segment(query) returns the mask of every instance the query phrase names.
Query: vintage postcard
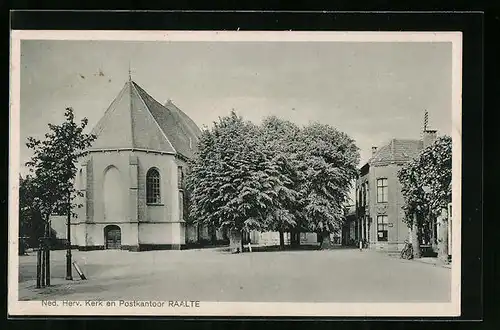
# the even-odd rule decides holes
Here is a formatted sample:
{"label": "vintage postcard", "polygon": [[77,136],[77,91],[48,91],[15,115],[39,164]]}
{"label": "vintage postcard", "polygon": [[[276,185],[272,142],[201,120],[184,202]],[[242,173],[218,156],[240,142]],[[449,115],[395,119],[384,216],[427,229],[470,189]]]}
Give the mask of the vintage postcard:
{"label": "vintage postcard", "polygon": [[461,281],[461,130],[462,36],[460,32],[411,32],[119,31],[55,31],[15,30],[11,35],[8,311],[10,315],[257,316],[459,316]]}

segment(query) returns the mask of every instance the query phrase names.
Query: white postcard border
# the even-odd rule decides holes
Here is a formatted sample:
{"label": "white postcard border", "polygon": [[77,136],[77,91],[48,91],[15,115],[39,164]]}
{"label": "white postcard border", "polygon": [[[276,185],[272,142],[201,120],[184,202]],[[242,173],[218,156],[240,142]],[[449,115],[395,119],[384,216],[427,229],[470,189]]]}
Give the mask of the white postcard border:
{"label": "white postcard border", "polygon": [[[9,160],[9,222],[8,313],[13,316],[32,315],[104,315],[138,316],[142,315],[171,316],[278,316],[398,316],[419,317],[460,316],[461,264],[461,184],[462,116],[461,112],[462,78],[462,32],[322,32],[268,31],[95,31],[15,30],[11,32],[10,137]],[[182,41],[240,42],[258,41],[279,42],[417,42],[452,42],[452,48],[452,148],[453,152],[452,169],[452,217],[453,221],[452,234],[453,243],[452,247],[451,302],[445,303],[295,303],[200,302],[199,308],[138,308],[116,307],[97,308],[87,307],[43,307],[40,301],[18,301],[18,269],[19,265],[18,248],[18,183],[20,163],[20,48],[21,40],[96,40],[177,42]]]}

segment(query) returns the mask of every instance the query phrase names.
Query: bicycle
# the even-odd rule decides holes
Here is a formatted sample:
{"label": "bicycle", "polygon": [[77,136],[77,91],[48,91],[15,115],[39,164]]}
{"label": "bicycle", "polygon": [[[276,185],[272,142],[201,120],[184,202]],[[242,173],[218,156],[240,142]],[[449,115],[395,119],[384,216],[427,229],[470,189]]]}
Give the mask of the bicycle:
{"label": "bicycle", "polygon": [[401,257],[402,259],[406,259],[408,260],[413,259],[413,249],[412,244],[407,241],[405,241],[405,245],[402,250],[401,253]]}

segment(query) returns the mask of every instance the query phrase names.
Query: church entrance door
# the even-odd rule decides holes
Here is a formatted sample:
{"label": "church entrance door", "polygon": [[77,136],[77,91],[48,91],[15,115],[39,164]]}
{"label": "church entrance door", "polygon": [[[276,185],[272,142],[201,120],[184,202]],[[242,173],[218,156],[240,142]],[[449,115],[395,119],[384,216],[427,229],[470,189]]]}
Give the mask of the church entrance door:
{"label": "church entrance door", "polygon": [[104,228],[105,242],[105,248],[108,249],[121,249],[121,231],[119,227],[115,225],[109,225]]}

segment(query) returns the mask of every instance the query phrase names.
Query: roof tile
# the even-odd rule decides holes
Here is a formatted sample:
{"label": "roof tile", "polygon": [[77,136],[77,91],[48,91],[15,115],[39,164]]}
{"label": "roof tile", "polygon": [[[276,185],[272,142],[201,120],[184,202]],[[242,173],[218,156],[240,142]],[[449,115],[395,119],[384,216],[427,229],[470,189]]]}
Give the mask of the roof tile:
{"label": "roof tile", "polygon": [[370,164],[382,162],[405,162],[417,156],[423,148],[423,140],[397,139],[392,139],[391,141],[379,148],[373,157],[369,161]]}
{"label": "roof tile", "polygon": [[92,132],[98,137],[91,148],[140,148],[154,151],[175,152],[189,158],[193,156],[201,131],[189,117],[172,103],[169,103],[165,106],[159,103],[135,82],[128,81],[112,103]]}

